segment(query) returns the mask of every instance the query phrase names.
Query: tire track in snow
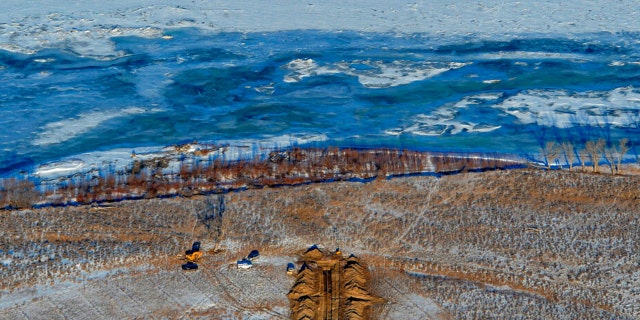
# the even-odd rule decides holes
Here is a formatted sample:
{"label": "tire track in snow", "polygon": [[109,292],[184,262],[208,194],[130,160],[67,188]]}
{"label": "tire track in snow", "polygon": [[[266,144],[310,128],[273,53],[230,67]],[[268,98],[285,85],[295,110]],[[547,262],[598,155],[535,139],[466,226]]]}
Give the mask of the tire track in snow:
{"label": "tire track in snow", "polygon": [[[115,282],[115,288],[119,290],[122,294],[128,298],[128,299],[136,304],[135,309],[140,310],[144,310],[144,316],[154,318],[148,311],[143,303],[136,298],[130,293],[128,292],[120,286],[119,282]],[[130,312],[124,312],[127,313],[127,316],[131,317],[131,316]]]}
{"label": "tire track in snow", "polygon": [[[96,290],[92,293],[92,298],[95,298],[96,301],[103,301],[108,300],[108,306],[110,311],[115,315],[111,316],[121,318],[128,314],[120,305],[109,292],[112,290],[112,286],[110,285],[106,287],[100,287],[100,289]],[[107,316],[103,319],[108,319],[112,317]],[[116,313],[116,309],[120,311]],[[94,304],[95,306],[95,301]]]}
{"label": "tire track in snow", "polygon": [[96,307],[96,305],[86,296],[88,295],[82,295],[82,299],[89,305],[96,315],[103,319],[108,319],[100,310],[100,309]]}
{"label": "tire track in snow", "polygon": [[67,317],[65,313],[58,305],[58,304],[53,301],[50,296],[48,296],[43,299],[51,306],[52,310],[54,310],[60,315],[62,319],[67,319]]}
{"label": "tire track in snow", "polygon": [[[213,306],[215,305],[215,300],[211,297],[213,297],[213,294],[207,290],[203,290],[198,283],[204,283],[204,281],[198,282],[194,281],[190,278],[186,272],[182,272],[182,278],[184,278],[187,282],[191,283],[192,287],[196,288],[200,293],[201,294],[201,298],[195,303],[191,307],[192,309],[198,306],[204,305],[203,304],[203,300],[207,299],[211,302],[210,305]],[[200,274],[204,273],[204,270],[199,270],[198,273]]]}
{"label": "tire track in snow", "polygon": [[[407,302],[414,306],[414,310],[417,310],[421,312],[425,317],[424,319],[434,319],[430,313],[422,308],[422,306],[413,301],[409,299],[405,299],[403,300]],[[391,288],[397,292],[399,297],[400,296],[406,296],[406,293],[397,288],[389,279],[384,279],[384,280],[389,286]]]}
{"label": "tire track in snow", "polygon": [[[158,283],[153,281],[149,276],[146,281],[151,284],[156,289],[175,303],[177,306],[184,307],[184,304],[177,298],[172,294],[165,290],[166,286],[161,287]],[[176,279],[171,279],[174,280]]]}
{"label": "tire track in snow", "polygon": [[[218,287],[222,289],[224,293],[224,297],[221,298],[229,301],[231,304],[227,306],[230,307],[234,310],[239,311],[246,311],[249,309],[239,306],[243,305],[231,294],[227,288],[227,285],[232,285],[231,281],[227,277],[222,275],[222,272],[213,272],[214,278],[218,283],[219,285]],[[226,281],[226,283],[222,281],[223,277]]]}

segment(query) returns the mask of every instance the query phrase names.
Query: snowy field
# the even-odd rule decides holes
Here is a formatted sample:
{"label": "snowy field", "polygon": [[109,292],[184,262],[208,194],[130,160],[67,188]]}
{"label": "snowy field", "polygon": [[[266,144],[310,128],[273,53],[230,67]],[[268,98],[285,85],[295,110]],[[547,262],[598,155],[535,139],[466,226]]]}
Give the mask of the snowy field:
{"label": "snowy field", "polygon": [[[374,306],[376,319],[406,320],[425,319],[639,319],[640,239],[638,214],[640,177],[527,169],[453,175],[442,177],[411,177],[365,183],[342,182],[314,184],[292,187],[255,189],[223,195],[226,209],[208,228],[194,217],[209,211],[221,199],[217,196],[126,201],[100,206],[72,206],[5,212],[0,217],[0,319],[104,319],[123,318],[178,319],[289,319],[289,303],[286,295],[295,281],[284,269],[290,261],[300,268],[299,258],[314,242],[329,252],[338,246],[345,255],[352,253],[364,260],[371,272],[371,293],[386,300]],[[178,256],[196,240],[202,241],[203,257],[196,272],[181,271]],[[237,269],[234,263],[256,248],[261,256],[252,270]]]}

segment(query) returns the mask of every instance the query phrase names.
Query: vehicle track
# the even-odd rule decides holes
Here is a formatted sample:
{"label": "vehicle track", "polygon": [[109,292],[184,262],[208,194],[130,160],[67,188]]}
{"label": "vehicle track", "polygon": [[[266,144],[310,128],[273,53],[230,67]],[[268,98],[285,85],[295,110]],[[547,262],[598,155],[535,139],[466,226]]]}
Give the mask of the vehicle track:
{"label": "vehicle track", "polygon": [[[49,320],[51,317],[46,318],[38,312],[34,310],[33,315],[31,313],[29,309],[21,305],[18,305],[10,309],[6,313],[0,314],[0,319],[13,320],[22,319],[19,317],[23,317],[23,319],[31,320],[36,319],[45,319]],[[59,315],[59,319],[63,319],[64,315],[57,311],[53,311]]]}
{"label": "vehicle track", "polygon": [[[219,272],[213,272],[212,275],[216,282],[220,285],[216,287],[221,288],[224,293],[223,298],[231,302],[228,306],[229,307],[236,311],[246,311],[249,309],[242,307],[240,307],[241,305],[238,300],[234,298],[234,294],[233,296],[226,287],[232,283],[227,277],[223,276],[221,270],[216,270]],[[223,282],[222,278],[226,279],[226,283]]]}
{"label": "vehicle track", "polygon": [[[108,294],[113,286],[109,285],[93,291],[93,296],[98,301],[108,301],[108,309],[114,314],[110,317],[120,317],[121,318],[128,314],[127,313],[114,298],[112,294]],[[110,318],[108,315],[104,318],[106,319]],[[117,309],[120,312],[116,312]]]}
{"label": "vehicle track", "polygon": [[[424,319],[433,319],[430,314],[426,311],[418,304],[412,301],[408,300],[407,301],[407,302],[414,306],[416,310],[418,310],[422,312],[425,317]],[[388,284],[390,288],[394,289],[397,293],[401,296],[405,295],[406,293],[397,288],[390,280],[384,278],[384,282]]]}
{"label": "vehicle track", "polygon": [[[148,316],[152,318],[154,318],[148,311],[143,303],[136,298],[120,286],[119,281],[114,281],[114,287],[131,301],[134,302],[134,310],[145,310],[144,315],[144,316]],[[132,316],[130,311],[125,311],[128,317]]]}
{"label": "vehicle track", "polygon": [[[280,313],[270,309],[264,308],[259,308],[259,310],[279,319],[287,319],[286,315]],[[271,283],[276,280],[261,273],[260,272],[257,276],[261,278],[266,280],[266,283]]]}
{"label": "vehicle track", "polygon": [[85,294],[83,294],[81,295],[83,300],[88,304],[95,313],[98,316],[103,319],[107,319],[108,317],[105,316],[87,296],[86,292],[86,288],[84,291]]}
{"label": "vehicle track", "polygon": [[[190,277],[188,273],[184,272],[182,274],[182,278],[184,278],[186,282],[188,282],[201,293],[201,297],[192,307],[192,308],[203,305],[205,300],[209,300],[211,305],[216,305],[216,302],[213,296],[212,290],[209,290],[201,288],[202,284],[208,281],[195,281]],[[203,275],[207,273],[203,270],[199,270],[198,275]]]}
{"label": "vehicle track", "polygon": [[169,298],[171,300],[177,305],[183,307],[183,303],[172,294],[168,292],[164,289],[166,288],[160,286],[157,282],[154,282],[150,277],[146,279],[148,282],[165,296]]}
{"label": "vehicle track", "polygon": [[62,319],[67,319],[67,316],[63,310],[58,306],[60,304],[54,303],[55,302],[51,299],[52,298],[48,296],[43,299],[45,301],[51,306],[52,310],[54,310],[60,315]]}

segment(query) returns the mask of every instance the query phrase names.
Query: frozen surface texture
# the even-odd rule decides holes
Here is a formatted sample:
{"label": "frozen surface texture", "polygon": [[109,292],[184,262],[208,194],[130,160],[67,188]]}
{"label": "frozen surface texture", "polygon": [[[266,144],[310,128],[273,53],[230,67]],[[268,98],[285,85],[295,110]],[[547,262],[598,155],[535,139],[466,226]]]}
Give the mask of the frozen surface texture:
{"label": "frozen surface texture", "polygon": [[550,137],[583,145],[586,139],[605,138],[612,143],[626,136],[636,146],[639,126],[640,24],[638,4],[631,0],[603,3],[585,0],[568,2],[440,1],[393,2],[385,1],[281,1],[276,5],[262,1],[124,1],[6,1],[0,3],[0,118],[5,131],[0,135],[0,176],[21,172],[75,172],[111,166],[115,168],[126,166],[127,157],[118,156],[196,140],[245,147],[255,155],[256,146],[274,148],[317,142],[335,145],[429,149],[443,151],[470,151],[536,154]]}

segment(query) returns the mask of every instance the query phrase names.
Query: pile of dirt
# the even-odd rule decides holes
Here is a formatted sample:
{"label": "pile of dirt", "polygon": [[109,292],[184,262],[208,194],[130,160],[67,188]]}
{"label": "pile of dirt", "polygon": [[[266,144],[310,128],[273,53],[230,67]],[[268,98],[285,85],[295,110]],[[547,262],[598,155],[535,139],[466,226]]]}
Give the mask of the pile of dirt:
{"label": "pile of dirt", "polygon": [[345,300],[344,314],[346,319],[368,319],[372,316],[369,314],[373,304],[383,302],[382,299],[372,296],[369,292],[369,288],[368,283],[370,278],[370,274],[367,267],[356,257],[352,255],[347,260],[343,269],[343,293]]}
{"label": "pile of dirt", "polygon": [[321,295],[318,284],[316,273],[305,264],[303,264],[296,278],[296,280],[291,290],[288,295],[291,305],[291,319],[316,319],[318,308],[318,299]]}
{"label": "pile of dirt", "polygon": [[368,283],[371,277],[366,265],[358,258],[353,255],[346,258],[338,251],[327,254],[322,252],[317,246],[312,246],[302,257],[302,266],[290,291],[287,295],[290,301],[291,311],[291,319],[299,320],[304,319],[352,319],[362,320],[371,318],[371,308],[374,304],[384,301],[370,294]]}

